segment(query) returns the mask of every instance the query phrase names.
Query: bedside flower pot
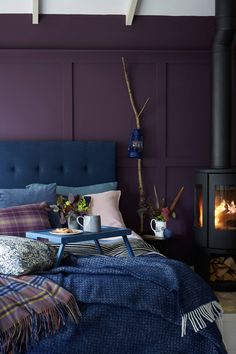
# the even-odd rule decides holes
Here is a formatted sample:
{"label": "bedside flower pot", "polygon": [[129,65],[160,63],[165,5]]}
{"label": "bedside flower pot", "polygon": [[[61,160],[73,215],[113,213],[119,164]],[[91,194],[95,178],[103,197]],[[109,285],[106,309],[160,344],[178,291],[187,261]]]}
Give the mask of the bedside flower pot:
{"label": "bedside flower pot", "polygon": [[169,238],[173,237],[173,233],[172,230],[171,230],[167,228],[164,230],[164,238]]}
{"label": "bedside flower pot", "polygon": [[151,228],[155,235],[156,236],[160,238],[164,238],[164,230],[165,230],[167,226],[165,221],[161,221],[154,219],[153,218],[150,222],[150,224]]}

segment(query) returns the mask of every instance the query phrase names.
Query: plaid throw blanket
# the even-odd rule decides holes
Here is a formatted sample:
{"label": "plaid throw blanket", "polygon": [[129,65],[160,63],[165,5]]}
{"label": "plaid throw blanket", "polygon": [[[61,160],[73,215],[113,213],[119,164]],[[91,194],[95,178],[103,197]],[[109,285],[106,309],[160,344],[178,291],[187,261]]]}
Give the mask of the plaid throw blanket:
{"label": "plaid throw blanket", "polygon": [[0,275],[0,353],[19,352],[26,349],[30,342],[37,341],[46,335],[56,333],[65,323],[67,317],[69,316],[73,321],[78,322],[80,314],[77,304],[72,294],[50,280],[40,276],[23,276],[18,278],[10,276]]}

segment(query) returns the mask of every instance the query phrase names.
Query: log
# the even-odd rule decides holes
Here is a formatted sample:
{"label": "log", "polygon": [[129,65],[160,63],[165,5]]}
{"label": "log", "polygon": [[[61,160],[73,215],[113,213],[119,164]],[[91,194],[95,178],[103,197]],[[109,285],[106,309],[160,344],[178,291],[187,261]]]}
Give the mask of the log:
{"label": "log", "polygon": [[236,265],[234,260],[233,257],[227,257],[225,261],[224,260],[224,264],[228,266],[229,268],[234,270],[235,272],[236,270]]}
{"label": "log", "polygon": [[228,267],[232,267],[230,266],[235,263],[233,259],[233,257],[229,256],[231,257],[227,257],[224,262],[224,264],[228,266]]}
{"label": "log", "polygon": [[215,270],[212,264],[210,264],[209,268],[210,274],[212,274],[216,271]]}
{"label": "log", "polygon": [[216,277],[215,273],[211,275],[210,278],[211,283],[212,282],[216,281],[217,278]]}
{"label": "log", "polygon": [[214,282],[215,281],[236,281],[236,264],[235,257],[230,256],[226,257],[221,256],[219,257],[211,258],[209,266],[210,276],[210,281]]}
{"label": "log", "polygon": [[225,273],[223,277],[224,280],[233,281],[234,280],[233,276],[229,273]]}
{"label": "log", "polygon": [[227,273],[229,270],[230,269],[226,266],[225,266],[222,268],[217,269],[216,274],[217,277],[220,278],[224,276],[226,272]]}

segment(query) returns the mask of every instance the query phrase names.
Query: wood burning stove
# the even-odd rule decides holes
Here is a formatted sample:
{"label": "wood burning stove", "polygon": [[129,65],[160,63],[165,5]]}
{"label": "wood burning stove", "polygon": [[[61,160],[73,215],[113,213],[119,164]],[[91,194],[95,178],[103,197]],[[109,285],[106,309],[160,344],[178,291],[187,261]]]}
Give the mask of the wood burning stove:
{"label": "wood burning stove", "polygon": [[236,170],[228,169],[230,170],[201,170],[197,173],[195,191],[195,221],[196,245],[207,247],[214,249],[221,249],[230,251],[235,249],[236,253]]}
{"label": "wood burning stove", "polygon": [[[208,170],[199,170],[196,175],[195,196],[195,217],[194,219],[196,252],[195,253],[195,268],[204,278],[212,283],[213,287],[219,290],[229,290],[236,289],[236,283],[231,283],[236,281],[236,262],[234,267],[231,260],[232,268],[227,269],[224,265],[224,261],[228,262],[229,257],[235,258],[236,254],[236,170],[230,169],[225,170],[219,169],[210,169]],[[217,263],[219,264],[218,269],[225,269],[225,274],[217,270]],[[211,263],[214,263],[214,269],[212,268]],[[218,262],[214,261],[217,257]],[[223,257],[224,259],[218,257]]]}
{"label": "wood burning stove", "polygon": [[[212,168],[197,171],[196,175],[195,194],[195,242],[196,246],[195,259],[195,270],[207,280],[211,281],[214,288],[220,290],[236,290],[236,172],[236,168],[231,168],[231,153],[232,147],[231,143],[232,119],[232,108],[233,46],[236,30],[236,0],[216,0],[215,4],[216,16],[216,32],[213,47],[212,103]],[[227,264],[231,267],[226,277],[224,272]],[[224,269],[224,271],[218,271],[217,266],[216,258],[219,259],[219,268]],[[233,276],[229,280],[231,272]]]}

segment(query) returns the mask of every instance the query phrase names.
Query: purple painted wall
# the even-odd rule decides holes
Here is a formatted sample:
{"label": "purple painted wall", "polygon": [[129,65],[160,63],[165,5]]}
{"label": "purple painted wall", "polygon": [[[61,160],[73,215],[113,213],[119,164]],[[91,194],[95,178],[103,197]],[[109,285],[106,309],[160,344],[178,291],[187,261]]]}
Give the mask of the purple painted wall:
{"label": "purple painted wall", "polygon": [[172,243],[174,256],[191,262],[193,227],[193,202],[194,170],[199,167],[210,166],[211,84],[211,45],[214,33],[214,19],[197,17],[136,17],[133,26],[125,27],[123,16],[41,16],[39,25],[32,25],[30,15],[0,15],[0,32],[5,35],[0,36],[0,140],[24,139],[47,140],[96,139],[115,140],[118,144],[118,180],[122,193],[121,208],[127,225],[138,231],[138,217],[136,213],[138,200],[136,162],[127,158],[127,145],[131,129],[136,126],[122,72],[121,57],[125,57],[137,106],[141,107],[146,99],[150,96],[150,102],[143,115],[142,126],[145,142],[143,165],[143,173],[144,185],[147,195],[151,195],[155,183],[160,197],[165,196],[169,202],[180,186],[185,185],[185,191],[176,210],[178,218],[170,223],[174,232],[181,235],[180,241]]}
{"label": "purple painted wall", "polygon": [[7,49],[34,49],[38,48],[43,49],[110,49],[137,49],[150,50],[154,49],[163,50],[177,50],[181,49],[196,50],[208,50],[211,46],[214,30],[214,17],[176,17],[154,16],[136,16],[132,26],[125,26],[125,16],[119,16],[52,15],[41,15],[39,25],[32,25],[32,15],[0,15],[0,47]]}

